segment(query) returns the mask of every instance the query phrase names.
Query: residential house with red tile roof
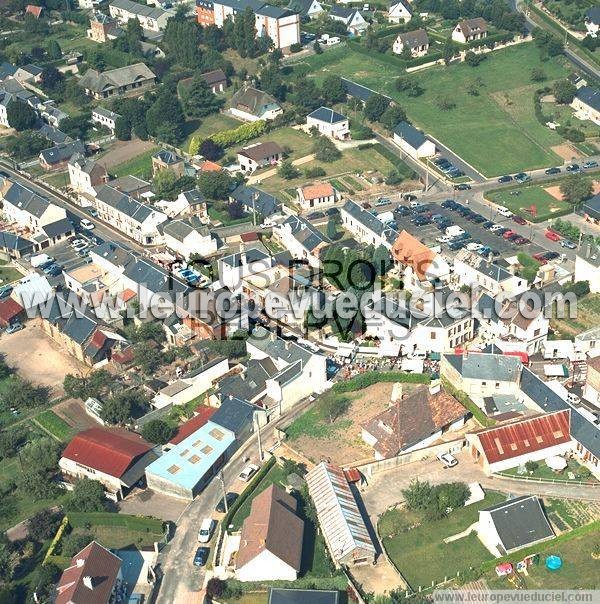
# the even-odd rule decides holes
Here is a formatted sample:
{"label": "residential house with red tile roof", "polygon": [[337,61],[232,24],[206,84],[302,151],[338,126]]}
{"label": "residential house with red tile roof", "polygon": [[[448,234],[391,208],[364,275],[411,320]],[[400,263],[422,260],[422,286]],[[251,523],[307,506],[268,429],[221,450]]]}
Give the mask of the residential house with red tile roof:
{"label": "residential house with red tile roof", "polygon": [[273,484],[253,499],[250,514],[243,523],[240,540],[240,546],[236,558],[236,578],[241,581],[296,580],[301,567],[304,522],[297,514],[297,500],[278,486]]}
{"label": "residential house with red tile roof", "polygon": [[94,540],[71,559],[70,565],[63,571],[56,589],[55,604],[108,604],[115,601],[114,596],[122,578],[121,569],[122,560]]}
{"label": "residential house with red tile roof", "polygon": [[163,450],[167,450],[178,444],[206,424],[214,413],[216,412],[217,408],[204,405],[200,405],[194,412],[194,416],[182,424],[176,429],[175,433],[166,445],[163,446]]}
{"label": "residential house with red tile roof", "polygon": [[5,327],[26,317],[24,308],[15,300],[9,297],[4,300],[0,301],[0,327]]}
{"label": "residential house with red tile roof", "polygon": [[96,427],[78,433],[66,447],[59,462],[59,466],[65,475],[74,478],[90,478],[102,483],[110,496],[117,500],[123,498],[131,488],[143,478],[145,467],[158,457],[151,444],[135,433],[119,428],[104,428]]}
{"label": "residential house with red tile roof", "polygon": [[567,409],[558,412],[517,420],[497,427],[491,428],[467,435],[471,457],[481,465],[484,472],[489,475],[504,470],[516,467],[530,461],[539,461],[562,454],[574,448],[570,430],[571,411]]}
{"label": "residential house with red tile roof", "polygon": [[298,199],[298,203],[303,210],[311,211],[317,208],[332,206],[337,200],[337,193],[334,187],[329,183],[316,183],[303,186],[297,188]]}

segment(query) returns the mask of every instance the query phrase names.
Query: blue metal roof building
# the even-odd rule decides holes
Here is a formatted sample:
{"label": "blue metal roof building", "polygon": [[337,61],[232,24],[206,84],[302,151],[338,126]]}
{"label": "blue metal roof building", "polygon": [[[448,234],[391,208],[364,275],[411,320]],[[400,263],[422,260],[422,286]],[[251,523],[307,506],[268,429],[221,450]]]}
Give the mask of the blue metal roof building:
{"label": "blue metal roof building", "polygon": [[220,468],[227,460],[234,448],[235,436],[231,431],[209,420],[207,423],[160,457],[146,468],[146,477],[148,487],[154,490],[177,498],[191,500],[203,490]]}

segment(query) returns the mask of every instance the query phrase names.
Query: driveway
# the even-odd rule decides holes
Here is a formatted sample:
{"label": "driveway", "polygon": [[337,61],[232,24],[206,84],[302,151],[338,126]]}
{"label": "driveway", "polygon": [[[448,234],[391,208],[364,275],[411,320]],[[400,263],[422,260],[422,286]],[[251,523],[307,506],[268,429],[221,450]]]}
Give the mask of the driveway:
{"label": "driveway", "polygon": [[153,516],[162,520],[176,522],[181,515],[188,506],[189,502],[179,500],[153,491],[149,489],[140,490],[136,489],[123,500],[117,504],[120,512],[125,514]]}

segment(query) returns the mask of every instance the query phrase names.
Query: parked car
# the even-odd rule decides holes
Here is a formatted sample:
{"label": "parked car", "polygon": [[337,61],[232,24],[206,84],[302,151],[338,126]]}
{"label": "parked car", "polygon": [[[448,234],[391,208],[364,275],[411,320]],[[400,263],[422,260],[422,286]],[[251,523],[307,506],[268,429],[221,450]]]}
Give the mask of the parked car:
{"label": "parked car", "polygon": [[466,249],[470,251],[476,251],[480,250],[483,246],[481,244],[474,241],[472,242],[471,242],[466,245]]}
{"label": "parked car", "polygon": [[412,214],[411,209],[408,207],[403,205],[399,205],[394,211],[395,214],[399,214],[401,216],[407,216]]}
{"label": "parked car", "polygon": [[364,209],[370,209],[372,206],[368,202],[364,202],[361,204]]}
{"label": "parked car", "polygon": [[513,179],[514,178],[510,175],[505,175],[498,178],[498,180],[499,183],[508,183],[512,181]]}
{"label": "parked car", "polygon": [[447,452],[437,454],[437,459],[447,468],[453,467],[458,465],[458,460],[454,456]]}
{"label": "parked car", "polygon": [[225,498],[221,498],[217,504],[215,508],[216,511],[222,513],[226,512],[225,505],[225,499],[227,502],[227,506],[228,508],[235,502],[239,495],[238,493],[232,492],[227,492]]}
{"label": "parked car", "polygon": [[459,250],[465,247],[466,246],[466,242],[461,240],[457,241],[454,241],[449,244],[448,247],[450,250],[455,251]]}
{"label": "parked car", "polygon": [[405,200],[411,202],[409,201],[414,201],[417,199],[416,195],[410,193],[406,193],[401,197]]}
{"label": "parked car", "polygon": [[448,227],[453,225],[453,221],[451,219],[445,218],[446,219],[437,222],[436,224],[437,228],[441,231],[443,231]]}
{"label": "parked car", "polygon": [[471,185],[467,183],[461,183],[459,184],[454,186],[455,189],[459,191],[462,191],[471,190]]}
{"label": "parked car", "polygon": [[326,217],[325,216],[324,212],[314,212],[310,214],[307,217],[308,220],[313,220],[318,219]]}
{"label": "parked car", "polygon": [[589,160],[585,162],[582,165],[584,169],[589,169],[598,167],[598,162],[594,160]]}
{"label": "parked car", "polygon": [[506,227],[502,227],[494,232],[494,233],[499,236],[504,236],[508,231],[509,233],[510,229]]}
{"label": "parked car", "polygon": [[440,204],[442,208],[451,209],[452,209],[456,208],[457,204],[458,203],[453,200],[449,199],[444,201]]}
{"label": "parked car", "polygon": [[91,207],[87,209],[87,210],[92,217],[97,217],[98,215],[98,213],[96,209],[92,207]]}
{"label": "parked car", "polygon": [[546,238],[547,238],[552,241],[556,241],[554,242],[560,241],[561,238],[559,234],[554,231],[550,230],[547,230],[544,234]]}
{"label": "parked car", "polygon": [[531,177],[527,174],[523,172],[515,175],[515,179],[518,183],[523,184],[521,183],[527,182],[531,180]]}
{"label": "parked car", "polygon": [[545,170],[545,174],[550,175],[552,175],[557,174],[561,172],[561,169],[558,167],[553,167]]}
{"label": "parked car", "polygon": [[216,521],[211,518],[205,518],[202,522],[200,528],[198,532],[198,541],[202,543],[208,543],[212,537],[214,530],[216,526]]}
{"label": "parked car", "polygon": [[81,229],[82,228],[86,230],[91,230],[95,228],[95,226],[92,222],[87,219],[82,219],[80,222]]}
{"label": "parked car", "polygon": [[257,471],[258,473],[259,468],[256,464],[250,464],[245,467],[239,475],[239,479],[247,483]]}
{"label": "parked car", "polygon": [[487,257],[492,251],[490,247],[488,246],[483,246],[476,252],[480,255],[484,257]]}
{"label": "parked car", "polygon": [[521,237],[518,233],[514,233],[508,237],[508,241],[513,242],[511,243],[516,243]]}
{"label": "parked car", "polygon": [[12,323],[7,327],[5,331],[7,334],[11,334],[19,331],[23,329],[25,327],[19,322],[16,322]]}
{"label": "parked car", "polygon": [[432,223],[432,221],[429,217],[425,216],[415,216],[417,217],[413,218],[411,222],[416,226],[424,226]]}
{"label": "parked car", "polygon": [[543,253],[543,257],[548,261],[554,260],[560,257],[560,253],[552,251],[548,251],[548,252]]}
{"label": "parked car", "polygon": [[543,265],[547,264],[547,260],[545,259],[544,254],[540,252],[533,255],[533,258],[538,262]]}
{"label": "parked car", "polygon": [[208,556],[210,551],[210,548],[202,546],[197,548],[193,561],[194,566],[200,567],[205,566],[208,560]]}
{"label": "parked car", "polygon": [[566,171],[573,173],[577,173],[581,171],[581,169],[579,165],[577,164],[570,164],[566,166]]}
{"label": "parked car", "polygon": [[1,288],[0,289],[0,300],[2,300],[8,297],[9,297],[13,290],[13,286],[5,286]]}
{"label": "parked car", "polygon": [[512,220],[516,223],[520,225],[526,225],[527,223],[527,221],[523,218],[522,217],[515,214],[512,216]]}
{"label": "parked car", "polygon": [[508,209],[507,207],[500,205],[497,208],[497,213],[503,216],[508,218],[512,217],[513,213],[513,212]]}
{"label": "parked car", "polygon": [[56,277],[62,274],[63,270],[61,266],[60,265],[56,265],[52,267],[51,268],[51,269],[47,271],[47,275],[49,276]]}
{"label": "parked car", "polygon": [[335,216],[340,214],[340,212],[338,208],[330,208],[324,213],[329,216]]}
{"label": "parked car", "polygon": [[472,218],[472,222],[476,223],[477,224],[481,224],[486,222],[486,220],[484,216],[477,214]]}
{"label": "parked car", "polygon": [[504,239],[508,240],[511,236],[515,234],[512,230],[509,229],[502,235]]}
{"label": "parked car", "polygon": [[491,221],[486,221],[481,225],[483,229],[490,230],[494,227],[494,223]]}
{"label": "parked car", "polygon": [[575,249],[577,248],[577,244],[567,239],[563,239],[559,242],[561,246],[569,249]]}
{"label": "parked car", "polygon": [[519,235],[512,241],[516,244],[519,245],[523,245],[529,242],[527,239]]}
{"label": "parked car", "polygon": [[490,227],[490,231],[495,233],[496,232],[504,228],[502,225],[498,224],[494,224],[492,225],[494,226]]}
{"label": "parked car", "polygon": [[375,203],[375,207],[376,206],[388,205],[390,203],[390,199],[389,198],[381,197],[380,198],[379,197]]}

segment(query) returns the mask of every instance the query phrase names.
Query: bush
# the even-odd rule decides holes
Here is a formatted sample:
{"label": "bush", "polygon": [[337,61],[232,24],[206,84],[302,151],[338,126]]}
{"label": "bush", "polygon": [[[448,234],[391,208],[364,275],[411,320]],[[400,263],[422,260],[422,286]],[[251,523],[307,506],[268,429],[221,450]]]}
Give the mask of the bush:
{"label": "bush", "polygon": [[257,121],[244,124],[236,128],[219,132],[210,137],[214,143],[224,148],[250,140],[259,136],[265,132],[267,127],[266,121],[262,120],[257,120]]}
{"label": "bush", "polygon": [[326,176],[326,172],[322,167],[318,166],[310,168],[306,168],[304,171],[305,176],[308,178],[317,178]]}
{"label": "bush", "polygon": [[337,393],[341,393],[352,392],[366,388],[374,384],[382,382],[397,382],[419,384],[427,384],[431,381],[429,375],[423,374],[419,374],[405,373],[397,371],[387,372],[371,371],[373,372],[364,373],[342,382],[338,382],[333,386],[332,390]]}

